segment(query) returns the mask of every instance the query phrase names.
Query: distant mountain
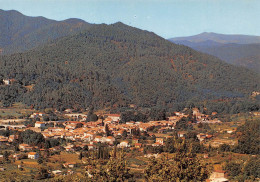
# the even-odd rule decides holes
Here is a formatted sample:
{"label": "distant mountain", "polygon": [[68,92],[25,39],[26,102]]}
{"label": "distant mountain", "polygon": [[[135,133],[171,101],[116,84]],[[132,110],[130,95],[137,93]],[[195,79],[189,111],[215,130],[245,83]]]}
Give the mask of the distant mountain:
{"label": "distant mountain", "polygon": [[187,41],[195,43],[198,43],[206,41],[212,41],[223,44],[235,43],[236,44],[255,44],[260,43],[260,36],[241,35],[233,35],[221,34],[204,32],[204,33],[199,34],[197,35],[184,37],[170,38],[169,40],[173,42],[178,41]]}
{"label": "distant mountain", "polygon": [[254,70],[259,73],[260,71],[260,55],[258,54],[259,55],[250,56],[241,58],[234,60],[233,64],[236,65],[237,65],[249,68],[249,69]]}
{"label": "distant mountain", "polygon": [[51,40],[52,40],[79,32],[88,28],[92,25],[80,19],[70,19],[62,21],[58,21],[52,20],[42,17],[32,17],[26,16],[17,11],[13,10],[8,11],[0,10],[0,53],[4,54],[8,54],[12,53],[25,51],[43,44]]}
{"label": "distant mountain", "polygon": [[[0,86],[0,101],[5,104],[16,101],[21,101],[36,108],[45,108],[52,107],[60,109],[69,108],[83,108],[93,104],[96,108],[102,108],[116,106],[126,106],[133,103],[138,106],[149,107],[157,106],[171,108],[180,103],[199,102],[220,99],[238,99],[248,98],[252,92],[260,89],[259,78],[258,74],[247,69],[228,64],[212,56],[198,52],[188,47],[174,44],[150,32],[131,27],[119,22],[111,25],[93,25],[89,29],[71,36],[64,37],[37,48],[24,53],[19,53],[6,56],[0,56],[0,78],[13,78],[17,83],[9,86]],[[29,90],[23,87],[28,85],[34,86]]]}
{"label": "distant mountain", "polygon": [[243,66],[254,70],[259,72],[260,74],[260,44],[225,44],[220,46],[202,47],[204,46],[192,47],[195,49],[202,52],[207,53],[211,55],[217,56],[219,58],[231,64],[233,64],[239,66]]}
{"label": "distant mountain", "polygon": [[250,69],[260,72],[260,36],[234,35],[227,35],[211,33],[203,33],[198,35],[188,37],[184,37],[169,39],[171,42],[188,46],[194,49],[208,54],[213,55],[227,62],[228,63],[249,68]]}
{"label": "distant mountain", "polygon": [[172,42],[176,44],[180,44],[193,48],[202,48],[217,47],[223,45],[225,44],[220,43],[210,40],[208,40],[200,42],[193,42],[186,40],[179,40],[173,41],[169,40]]}

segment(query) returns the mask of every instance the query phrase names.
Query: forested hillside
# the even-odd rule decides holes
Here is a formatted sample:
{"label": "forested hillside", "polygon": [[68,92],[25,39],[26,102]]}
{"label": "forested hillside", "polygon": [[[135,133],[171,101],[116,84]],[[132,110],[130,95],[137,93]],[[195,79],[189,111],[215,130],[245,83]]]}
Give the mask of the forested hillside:
{"label": "forested hillside", "polygon": [[[203,54],[185,46],[174,44],[152,33],[134,28],[120,23],[109,25],[94,25],[87,30],[72,36],[65,37],[44,46],[25,53],[21,53],[0,57],[0,73],[2,78],[13,78],[17,82],[12,84],[0,86],[1,100],[6,106],[15,101],[21,101],[36,108],[54,107],[59,109],[70,108],[83,108],[93,104],[96,108],[115,106],[125,106],[130,103],[145,107],[160,106],[172,107],[176,104],[191,101],[198,101],[222,99],[243,99],[248,98],[252,91],[259,91],[259,75],[246,69],[233,66],[223,62],[215,57]],[[24,87],[29,85],[33,86],[31,90]]]}
{"label": "forested hillside", "polygon": [[67,35],[71,35],[82,30],[89,28],[92,25],[84,21],[79,19],[70,19],[62,21],[58,21],[47,19],[43,17],[33,17],[25,16],[18,12],[13,10],[9,11],[5,11],[0,9],[0,54],[7,54],[25,51],[43,44],[47,42]]}

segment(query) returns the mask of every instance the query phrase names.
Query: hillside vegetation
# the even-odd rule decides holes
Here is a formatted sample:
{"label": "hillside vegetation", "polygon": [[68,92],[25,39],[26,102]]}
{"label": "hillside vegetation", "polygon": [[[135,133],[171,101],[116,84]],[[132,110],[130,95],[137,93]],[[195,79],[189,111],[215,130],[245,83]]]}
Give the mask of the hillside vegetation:
{"label": "hillside vegetation", "polygon": [[[110,106],[125,106],[133,103],[139,106],[164,106],[171,107],[178,103],[183,103],[191,100],[196,101],[218,99],[246,98],[254,91],[259,90],[259,75],[243,68],[238,68],[223,62],[216,58],[195,51],[185,46],[173,44],[151,32],[144,31],[119,23],[111,25],[94,25],[88,30],[72,36],[65,37],[44,46],[25,53],[14,54],[10,56],[0,56],[0,72],[2,78],[14,78],[17,82],[9,86],[0,86],[1,100],[7,105],[16,101],[20,101],[38,108],[53,107],[61,109],[69,107],[80,108],[92,105],[100,108]],[[34,84],[33,89],[28,90],[23,87]]]}

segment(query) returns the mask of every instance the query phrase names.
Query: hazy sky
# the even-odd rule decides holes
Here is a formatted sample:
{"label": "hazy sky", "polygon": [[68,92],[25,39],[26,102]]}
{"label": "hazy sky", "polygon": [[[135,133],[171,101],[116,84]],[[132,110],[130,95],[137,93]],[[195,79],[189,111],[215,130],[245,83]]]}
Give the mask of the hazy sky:
{"label": "hazy sky", "polygon": [[43,16],[51,19],[62,20],[69,18],[79,18],[91,23],[105,23],[110,24],[120,21],[129,25],[154,32],[159,35],[165,38],[193,35],[203,32],[212,32],[228,34],[237,34],[260,35],[260,0],[0,0],[0,9],[7,10],[17,10],[26,15],[31,16]]}

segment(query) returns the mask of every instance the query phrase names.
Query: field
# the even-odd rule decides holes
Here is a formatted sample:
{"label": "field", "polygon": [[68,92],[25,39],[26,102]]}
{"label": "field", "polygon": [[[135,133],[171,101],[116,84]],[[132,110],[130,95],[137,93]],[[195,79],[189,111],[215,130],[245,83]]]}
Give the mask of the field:
{"label": "field", "polygon": [[[62,164],[69,162],[72,162],[81,163],[82,161],[78,159],[78,155],[76,154],[61,152],[60,155],[54,155],[50,157],[49,156],[48,162],[45,162],[41,164],[37,164],[37,160],[30,159],[26,159],[18,160],[14,162],[12,161],[9,163],[0,165],[1,167],[5,168],[5,171],[0,171],[0,182],[10,181],[29,180],[34,179],[34,177],[38,172],[41,167],[47,168],[50,171],[58,169],[62,171],[66,171],[67,170],[62,167]],[[82,170],[79,168],[75,168],[74,170],[75,172],[79,172]],[[18,169],[18,165],[22,165],[22,170]]]}
{"label": "field", "polygon": [[[0,107],[0,118],[5,119],[17,119],[24,116],[28,116],[34,112],[36,110],[30,109],[24,105],[20,103],[16,103],[11,107],[6,108]],[[0,106],[2,105],[0,102]]]}
{"label": "field", "polygon": [[61,162],[65,163],[72,162],[80,163],[82,161],[78,159],[78,155],[76,154],[64,152],[61,152],[60,155],[54,155],[49,158],[50,162]]}
{"label": "field", "polygon": [[[39,167],[41,167],[36,163],[38,162],[28,159],[22,160],[23,162],[23,164],[21,164],[21,161],[17,161],[14,163],[7,164],[1,165],[1,166],[5,168],[5,171],[0,172],[0,180],[1,182],[10,181],[18,181],[24,179],[31,179],[33,174],[34,175],[37,172]],[[18,169],[18,165],[22,165],[23,166],[23,170]]]}

